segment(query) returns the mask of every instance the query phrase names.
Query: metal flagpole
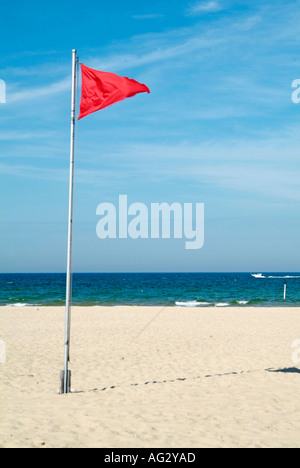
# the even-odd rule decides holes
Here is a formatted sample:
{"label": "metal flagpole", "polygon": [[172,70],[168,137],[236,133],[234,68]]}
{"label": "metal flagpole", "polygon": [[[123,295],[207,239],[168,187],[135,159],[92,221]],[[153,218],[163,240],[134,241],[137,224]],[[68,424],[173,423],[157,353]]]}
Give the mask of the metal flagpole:
{"label": "metal flagpole", "polygon": [[71,130],[70,153],[70,170],[69,193],[69,207],[68,230],[68,242],[67,265],[66,290],[66,307],[65,330],[64,361],[64,369],[60,375],[60,393],[63,394],[69,393],[71,388],[71,372],[68,368],[70,357],[69,353],[70,349],[70,336],[71,314],[72,288],[72,248],[73,226],[73,203],[74,197],[73,193],[74,181],[74,159],[75,137],[75,118],[76,80],[76,72],[77,52],[74,48],[72,51],[72,85],[71,108]]}

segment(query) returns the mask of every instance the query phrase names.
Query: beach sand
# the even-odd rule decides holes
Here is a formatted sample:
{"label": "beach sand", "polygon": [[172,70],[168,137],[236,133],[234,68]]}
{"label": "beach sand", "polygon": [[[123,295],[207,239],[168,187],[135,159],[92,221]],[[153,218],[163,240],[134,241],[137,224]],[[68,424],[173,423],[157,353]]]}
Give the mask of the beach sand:
{"label": "beach sand", "polygon": [[23,308],[1,307],[0,312],[0,339],[6,348],[6,361],[0,364],[0,444],[1,448],[38,447],[173,448],[223,447],[300,447],[300,372],[292,357],[294,340],[300,339],[300,314],[298,308],[242,308],[76,307],[72,308],[71,350],[72,394],[59,395],[59,376],[63,366],[64,344],[64,308],[56,307]]}

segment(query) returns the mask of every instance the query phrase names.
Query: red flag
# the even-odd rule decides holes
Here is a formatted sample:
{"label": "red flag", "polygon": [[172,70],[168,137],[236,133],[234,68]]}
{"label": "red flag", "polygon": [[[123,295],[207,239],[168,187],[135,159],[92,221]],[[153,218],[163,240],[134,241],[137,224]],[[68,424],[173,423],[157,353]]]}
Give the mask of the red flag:
{"label": "red flag", "polygon": [[79,120],[92,113],[139,93],[146,92],[151,93],[147,86],[127,77],[121,77],[112,73],[98,71],[81,64],[82,78],[82,87]]}

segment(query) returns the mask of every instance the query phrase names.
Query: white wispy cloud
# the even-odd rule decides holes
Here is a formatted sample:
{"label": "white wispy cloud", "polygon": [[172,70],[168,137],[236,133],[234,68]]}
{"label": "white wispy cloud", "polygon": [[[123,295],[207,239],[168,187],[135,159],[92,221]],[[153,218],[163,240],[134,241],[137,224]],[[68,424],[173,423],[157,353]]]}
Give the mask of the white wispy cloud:
{"label": "white wispy cloud", "polygon": [[[119,73],[130,73],[131,69],[144,68],[148,73],[153,74],[171,64],[176,64],[176,72],[180,70],[184,71],[189,64],[195,71],[199,68],[199,77],[203,76],[203,72],[214,63],[218,63],[221,70],[225,52],[227,65],[232,60],[236,66],[235,59],[239,55],[244,43],[248,57],[257,53],[256,45],[262,42],[262,48],[257,56],[256,61],[262,54],[263,44],[269,44],[277,38],[277,30],[272,25],[265,22],[265,29],[260,28],[262,17],[259,13],[240,18],[227,18],[220,22],[217,21],[204,27],[197,24],[160,33],[151,33],[134,36],[126,43],[121,41],[112,47],[107,47],[105,51],[101,50],[101,54],[94,51],[91,55],[87,53],[81,60],[87,65],[97,69]],[[55,73],[63,78],[46,85],[32,86],[21,89],[20,81],[8,90],[7,103],[11,103],[34,100],[64,92],[70,89],[70,77],[66,75],[70,66],[66,64],[60,64],[58,72],[55,66],[50,64],[50,73],[52,78]],[[38,67],[18,67],[14,69],[4,71],[14,77],[21,76],[25,78],[24,83],[30,80],[30,76],[36,74],[35,81],[37,82]],[[198,13],[219,10],[223,8],[217,0],[197,3],[190,7],[190,12]],[[245,31],[249,33],[253,32],[253,37],[256,37],[252,51]],[[47,63],[40,68],[40,82],[44,81],[47,70]],[[281,34],[284,30],[288,40],[288,28],[281,27]],[[227,50],[231,50],[229,59]],[[274,55],[274,64],[277,59]],[[200,66],[205,61],[204,67]],[[115,50],[120,51],[116,55]],[[271,61],[272,56],[268,56]],[[239,73],[237,69],[237,78]]]}
{"label": "white wispy cloud", "polygon": [[[48,138],[48,139],[52,138],[52,140],[55,136],[55,132],[53,131],[31,131],[25,132],[13,130],[8,131],[2,130],[0,132],[0,141],[8,141],[6,142],[12,141],[14,142],[18,140],[32,140],[43,139]],[[0,156],[3,157],[3,155]]]}
{"label": "white wispy cloud", "polygon": [[137,14],[132,17],[137,20],[141,20],[156,19],[164,17],[164,15],[156,13],[152,13],[154,14]]}
{"label": "white wispy cloud", "polygon": [[[268,111],[281,110],[280,105],[290,105],[290,83],[286,82],[286,91],[278,77],[278,72],[282,73],[282,62],[278,60],[276,45],[279,41],[277,23],[265,12],[258,10],[242,17],[231,16],[213,21],[206,25],[195,24],[158,33],[146,33],[107,47],[103,51],[90,53],[86,51],[82,61],[93,68],[120,73],[138,79],[142,77],[152,90],[151,99],[147,100],[148,111],[147,119],[155,124],[158,118],[173,125],[178,121],[178,128],[182,127],[188,122],[197,122],[201,125],[210,121],[223,121],[241,118],[239,123],[236,119],[235,125],[252,117],[261,117],[267,122]],[[68,75],[69,63],[62,64],[57,80],[43,86],[45,66],[42,70],[42,74],[35,87],[31,83],[31,79],[16,82],[13,86],[9,84],[7,99],[7,109],[11,103],[25,103],[21,108],[31,109],[35,113],[39,112],[39,100],[43,99],[50,106],[54,101],[53,96],[60,94],[70,92],[71,79]],[[221,3],[214,1],[194,4],[194,8],[217,8]],[[289,42],[289,31],[290,21],[288,20],[281,25],[281,31]],[[62,110],[55,104],[52,111],[57,115],[62,114]],[[287,55],[284,71],[291,67]],[[168,98],[164,101],[164,89],[168,91]],[[253,132],[262,130],[256,126]],[[180,131],[174,131],[175,139]],[[253,40],[249,41],[249,34],[252,34]],[[272,69],[272,76],[266,75]],[[123,110],[120,104],[120,115]],[[247,129],[245,123],[243,130]]]}
{"label": "white wispy cloud", "polygon": [[34,100],[38,98],[45,97],[49,97],[55,94],[66,91],[66,90],[70,89],[71,83],[71,77],[66,77],[66,78],[48,85],[32,88],[27,89],[27,88],[12,93],[8,93],[7,98],[7,104],[28,100]]}
{"label": "white wispy cloud", "polygon": [[67,168],[65,169],[54,168],[49,168],[45,169],[44,167],[33,166],[27,165],[29,164],[24,165],[0,163],[0,174],[7,175],[19,178],[25,178],[41,180],[53,180],[59,182],[67,183],[68,177],[68,172]]}
{"label": "white wispy cloud", "polygon": [[213,0],[209,1],[202,1],[195,4],[191,6],[187,9],[187,14],[192,15],[196,15],[205,13],[216,12],[223,10],[223,6],[217,1],[216,0]]}

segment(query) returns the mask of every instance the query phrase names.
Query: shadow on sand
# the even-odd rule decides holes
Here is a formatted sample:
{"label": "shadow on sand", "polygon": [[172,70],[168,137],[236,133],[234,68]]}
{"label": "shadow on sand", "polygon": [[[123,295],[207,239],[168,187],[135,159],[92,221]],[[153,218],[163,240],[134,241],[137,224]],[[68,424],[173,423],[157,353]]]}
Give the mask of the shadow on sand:
{"label": "shadow on sand", "polygon": [[300,369],[293,367],[289,368],[276,369],[267,369],[265,370],[269,372],[280,373],[291,373],[300,374]]}
{"label": "shadow on sand", "polygon": [[[201,376],[184,378],[177,378],[166,380],[159,380],[147,381],[143,383],[131,383],[126,386],[139,386],[156,384],[173,383],[171,382],[194,380],[208,378],[221,377],[233,375],[239,375],[253,373],[258,372],[262,372],[259,370],[246,371],[232,372],[223,373],[209,374]],[[272,368],[264,369],[263,372],[279,373],[283,373],[300,374],[300,369],[293,367],[289,368],[282,368],[276,369]],[[74,390],[70,393],[102,392],[113,389],[122,387],[122,385],[114,385],[101,388],[95,388],[90,390],[84,391],[78,391]]]}

